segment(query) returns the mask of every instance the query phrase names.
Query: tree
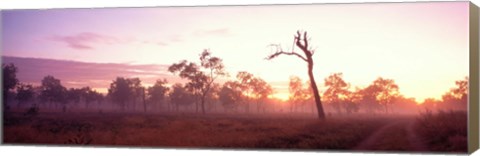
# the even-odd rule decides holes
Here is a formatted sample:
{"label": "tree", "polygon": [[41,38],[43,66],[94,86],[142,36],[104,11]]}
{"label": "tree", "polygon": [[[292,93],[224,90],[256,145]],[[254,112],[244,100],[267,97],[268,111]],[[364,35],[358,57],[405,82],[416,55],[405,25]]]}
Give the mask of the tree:
{"label": "tree", "polygon": [[204,50],[200,55],[200,66],[194,63],[190,62],[190,63],[185,60],[171,65],[168,70],[173,73],[179,73],[179,77],[187,79],[191,82],[188,82],[186,87],[195,93],[199,97],[202,111],[202,114],[205,114],[205,103],[207,96],[213,87],[214,85],[214,81],[220,76],[224,76],[228,74],[224,71],[224,66],[220,58],[211,56],[211,54],[208,50]]}
{"label": "tree", "polygon": [[235,111],[239,103],[243,100],[243,96],[241,86],[241,84],[236,81],[228,81],[226,82],[225,82],[220,90],[219,95],[219,99],[224,108],[228,110],[232,110],[233,108]]}
{"label": "tree", "polygon": [[379,89],[379,91],[376,97],[377,101],[378,99],[379,104],[383,105],[385,109],[385,112],[388,113],[388,108],[396,99],[399,95],[399,89],[398,85],[395,84],[394,80],[390,79],[384,79],[380,77],[374,81],[372,85]]}
{"label": "tree", "polygon": [[468,77],[466,77],[462,80],[459,80],[455,82],[456,87],[452,88],[446,93],[442,96],[442,103],[445,107],[449,109],[460,110],[466,110],[467,108],[468,94]]}
{"label": "tree", "polygon": [[297,108],[296,105],[303,102],[305,99],[305,93],[307,92],[304,92],[302,80],[298,77],[296,76],[292,76],[290,77],[289,86],[289,91],[290,97],[289,95],[290,107],[290,111],[292,112]]}
{"label": "tree", "polygon": [[66,104],[68,99],[67,94],[67,89],[63,86],[62,85],[60,80],[50,75],[48,75],[42,79],[40,99],[45,102],[48,102],[57,106],[61,103],[63,112],[67,111],[66,110]]}
{"label": "tree", "polygon": [[337,113],[341,113],[342,108],[343,110],[344,108],[346,112],[348,112],[350,108],[352,103],[347,99],[350,95],[350,91],[348,90],[350,86],[350,85],[345,82],[342,77],[342,73],[333,73],[333,74],[329,76],[324,80],[324,84],[327,88],[325,92],[323,94],[324,100],[325,98],[326,103],[330,104],[337,112]]}
{"label": "tree", "polygon": [[257,78],[254,78],[252,83],[253,97],[256,102],[257,106],[257,112],[260,112],[260,109],[263,109],[264,114],[265,112],[265,101],[267,100],[268,96],[272,94],[273,92],[272,86],[267,83],[267,82],[260,78],[256,77]]}
{"label": "tree", "polygon": [[33,86],[29,84],[24,84],[20,83],[17,87],[17,92],[16,97],[15,97],[18,102],[18,106],[25,103],[26,102],[31,101],[34,97],[35,93],[33,89]]}
{"label": "tree", "polygon": [[97,92],[98,91],[93,90],[89,87],[84,87],[83,89],[82,87],[83,95],[83,96],[85,100],[85,105],[88,110],[90,105],[93,102],[97,102],[97,107],[103,100],[103,96],[102,94]]}
{"label": "tree", "polygon": [[17,71],[18,71],[17,67],[13,64],[12,63],[10,64],[2,64],[2,68],[3,76],[2,75],[3,81],[3,103],[5,107],[4,107],[7,111],[8,109],[8,105],[7,103],[9,99],[8,100],[8,96],[10,92],[10,90],[14,89],[15,87],[19,82],[19,81],[16,76]]}
{"label": "tree", "polygon": [[177,83],[172,86],[172,92],[170,92],[170,95],[169,95],[171,103],[175,105],[176,107],[176,111],[180,110],[179,109],[179,106],[184,105],[189,105],[195,101],[194,94],[188,91],[182,84]]}
{"label": "tree", "polygon": [[69,90],[68,88],[67,95],[68,99],[72,102],[73,102],[77,107],[84,95],[84,91],[83,89],[71,88]]}
{"label": "tree", "polygon": [[137,104],[137,100],[138,102],[139,98],[143,97],[144,93],[144,89],[141,84],[141,80],[138,78],[131,78],[126,80],[128,81],[130,87],[129,87],[132,91],[132,95],[131,97],[133,109],[136,110]]}
{"label": "tree", "polygon": [[167,93],[169,89],[166,85],[168,83],[166,79],[162,79],[164,80],[157,80],[155,84],[147,89],[148,91],[148,98],[157,108],[158,106],[158,105],[162,104],[165,99]]}
{"label": "tree", "polygon": [[296,56],[307,63],[307,70],[310,81],[310,85],[312,89],[314,95],[316,106],[317,106],[318,116],[320,119],[324,119],[325,115],[320,97],[320,96],[313,73],[313,68],[314,62],[312,56],[314,55],[315,51],[309,47],[309,41],[306,30],[302,35],[300,31],[297,31],[297,33],[294,37],[294,44],[303,51],[304,55],[301,55],[301,54],[294,51],[293,50],[294,47],[292,47],[292,52],[287,52],[283,51],[279,45],[272,45],[277,47],[277,51],[273,54],[267,57],[268,60],[270,60],[277,57],[281,55],[291,55]]}
{"label": "tree", "polygon": [[370,85],[367,87],[362,89],[358,88],[357,89],[356,94],[360,97],[359,104],[362,105],[366,113],[373,113],[380,108],[380,104],[377,101],[377,96],[379,92],[379,88],[375,87],[377,86]]}
{"label": "tree", "polygon": [[123,112],[124,111],[125,111],[126,102],[132,97],[133,92],[131,88],[129,87],[131,86],[129,80],[125,78],[121,77],[117,77],[110,85],[110,87],[108,90],[108,96],[110,96],[113,102],[115,102],[119,104]]}
{"label": "tree", "polygon": [[252,86],[255,85],[254,82],[254,75],[245,71],[239,71],[236,76],[239,86],[241,89],[244,95],[245,96],[241,96],[245,99],[241,101],[243,101],[245,105],[245,112],[250,112],[250,104],[252,100],[253,88]]}

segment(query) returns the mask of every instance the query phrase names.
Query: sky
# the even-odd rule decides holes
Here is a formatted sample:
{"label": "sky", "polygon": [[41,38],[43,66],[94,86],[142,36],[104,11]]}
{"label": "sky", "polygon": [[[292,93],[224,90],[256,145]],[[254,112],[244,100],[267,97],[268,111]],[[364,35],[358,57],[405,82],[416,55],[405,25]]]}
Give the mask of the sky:
{"label": "sky", "polygon": [[[22,73],[22,68],[18,73],[20,80],[31,81],[38,84],[44,74],[64,74],[59,76],[68,87],[86,83],[104,92],[111,81],[117,76],[134,77],[138,75],[146,85],[152,85],[157,78],[168,78],[172,83],[181,81],[165,71],[165,67],[184,59],[197,62],[200,53],[205,49],[210,49],[213,55],[222,58],[227,71],[233,76],[239,71],[247,71],[266,80],[276,89],[276,96],[284,98],[288,95],[288,81],[290,76],[295,75],[307,80],[306,64],[296,57],[284,56],[268,61],[263,59],[274,51],[268,44],[280,44],[284,50],[292,50],[293,36],[297,30],[306,30],[311,38],[310,45],[316,50],[314,71],[320,90],[324,90],[323,79],[333,73],[342,72],[345,80],[353,86],[365,87],[378,77],[393,79],[400,87],[400,92],[408,97],[413,97],[420,101],[428,97],[440,98],[444,93],[454,86],[454,82],[468,75],[468,2],[420,2],[414,3],[327,4],[317,5],[235,6],[195,7],[121,8],[86,9],[16,10],[2,11],[2,56],[26,58],[37,58],[33,62],[55,60],[60,63],[56,66],[33,66],[40,68],[51,68],[39,70],[31,69]],[[73,63],[82,65],[81,72],[68,72],[72,66],[63,64]],[[117,66],[123,70],[106,70]],[[85,74],[85,71],[98,74]],[[149,71],[148,75],[140,72]],[[292,51],[300,51],[297,47]]]}

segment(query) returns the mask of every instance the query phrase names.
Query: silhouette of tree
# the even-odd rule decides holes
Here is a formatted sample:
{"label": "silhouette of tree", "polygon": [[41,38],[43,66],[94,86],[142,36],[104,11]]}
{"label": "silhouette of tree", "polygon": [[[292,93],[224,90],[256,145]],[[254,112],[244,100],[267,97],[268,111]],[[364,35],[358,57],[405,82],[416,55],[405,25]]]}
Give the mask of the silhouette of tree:
{"label": "silhouette of tree", "polygon": [[238,105],[243,99],[243,97],[241,85],[239,82],[235,81],[228,81],[224,83],[219,93],[219,99],[221,103],[226,110],[236,110]]}
{"label": "silhouette of tree", "polygon": [[152,86],[148,88],[148,99],[157,107],[163,103],[166,97],[166,95],[169,89],[166,85],[168,83],[166,79],[162,79],[164,80],[157,80],[156,83]]}
{"label": "silhouette of tree", "polygon": [[3,77],[2,75],[3,83],[3,102],[5,110],[8,110],[9,108],[8,104],[7,103],[9,99],[8,98],[10,91],[11,90],[15,88],[15,87],[19,82],[19,81],[16,76],[18,69],[15,65],[11,63],[12,64],[2,64],[2,69]]}
{"label": "silhouette of tree", "polygon": [[277,57],[281,55],[291,55],[295,56],[299,58],[307,63],[308,74],[310,81],[312,90],[314,95],[316,106],[317,106],[318,116],[321,120],[325,118],[325,116],[317,85],[316,84],[313,73],[313,68],[314,62],[312,56],[314,55],[315,51],[309,47],[309,39],[305,30],[302,37],[301,31],[297,31],[297,33],[294,37],[294,44],[303,51],[304,55],[301,55],[301,54],[294,51],[292,46],[292,52],[286,52],[281,49],[280,45],[271,45],[277,47],[277,51],[273,54],[267,57],[268,60],[270,60]]}
{"label": "silhouette of tree", "polygon": [[126,103],[131,97],[132,99],[133,92],[131,88],[130,81],[127,79],[122,77],[118,77],[110,84],[110,88],[108,90],[108,95],[112,100],[114,102],[118,103],[123,111],[125,111]]}
{"label": "silhouette of tree", "polygon": [[90,107],[89,107],[92,102],[97,102],[97,107],[103,100],[103,96],[102,94],[97,92],[98,91],[92,90],[90,87],[86,86],[88,87],[84,87],[81,89],[83,94],[83,98],[85,99],[85,106],[88,110]]}
{"label": "silhouette of tree", "polygon": [[253,92],[252,96],[257,105],[257,112],[261,112],[260,111],[262,108],[264,113],[265,111],[265,103],[269,95],[270,95],[273,93],[273,89],[272,88],[267,82],[262,79],[258,77],[255,77],[252,82],[251,85],[252,90]]}
{"label": "silhouette of tree", "polygon": [[377,98],[379,104],[383,105],[385,109],[385,112],[388,113],[388,108],[396,99],[399,95],[399,89],[398,85],[395,84],[394,80],[390,79],[384,79],[380,77],[374,81],[372,85],[379,89],[378,95],[376,96],[376,100]]}
{"label": "silhouette of tree", "polygon": [[236,76],[240,88],[241,88],[244,95],[243,98],[245,99],[241,101],[243,101],[245,105],[245,112],[250,112],[250,103],[252,102],[253,92],[254,78],[253,74],[249,73],[245,71],[240,71],[242,72],[238,72]]}
{"label": "silhouette of tree", "polygon": [[349,108],[349,104],[351,105],[350,100],[349,102],[348,98],[350,94],[349,87],[351,86],[345,82],[342,77],[344,75],[341,73],[334,73],[326,78],[324,84],[327,88],[325,92],[323,94],[324,99],[326,103],[331,105],[337,112],[337,113],[341,113],[342,108],[343,109],[347,112]]}
{"label": "silhouette of tree", "polygon": [[358,89],[356,93],[357,95],[361,97],[361,99],[359,102],[360,105],[362,105],[366,113],[375,113],[375,111],[379,109],[380,104],[376,101],[378,100],[376,99],[379,92],[379,88],[375,86],[371,85],[370,85],[367,87],[362,89]]}
{"label": "silhouette of tree", "polygon": [[29,84],[25,84],[19,83],[21,84],[17,85],[17,92],[16,97],[15,97],[18,102],[18,106],[19,106],[29,101],[33,100],[35,93],[33,89],[33,86]]}
{"label": "silhouette of tree", "polygon": [[459,80],[455,82],[456,87],[455,88],[451,88],[450,91],[449,91],[442,96],[442,104],[445,108],[449,109],[458,110],[466,110],[467,108],[468,94],[468,77],[465,77],[463,80]]}
{"label": "silhouette of tree", "polygon": [[190,62],[190,63],[185,60],[171,65],[168,70],[173,73],[179,73],[179,77],[191,80],[188,82],[186,87],[195,93],[199,97],[202,111],[202,114],[205,114],[205,103],[207,96],[213,87],[214,85],[214,81],[220,76],[224,76],[228,74],[224,71],[224,66],[220,58],[211,56],[211,54],[208,50],[204,50],[200,56],[201,66],[199,66],[194,63]]}
{"label": "silhouette of tree", "polygon": [[192,104],[195,100],[195,95],[187,90],[182,84],[178,83],[177,83],[172,86],[172,92],[170,92],[170,95],[169,95],[171,103],[175,105],[176,107],[176,111],[179,111],[179,107],[182,105],[188,105]]}
{"label": "silhouette of tree", "polygon": [[304,102],[308,97],[308,92],[306,92],[303,86],[303,82],[302,81],[299,77],[295,76],[291,76],[289,82],[289,91],[290,97],[289,95],[290,107],[290,111],[292,112],[297,109],[298,105]]}
{"label": "silhouette of tree", "polygon": [[59,104],[60,104],[64,113],[66,110],[67,97],[67,89],[63,86],[62,85],[60,80],[53,77],[54,76],[49,75],[45,77],[44,77],[41,82],[42,82],[41,89],[42,89],[41,94],[40,96],[42,101],[47,102],[48,102],[55,105],[57,108]]}
{"label": "silhouette of tree", "polygon": [[131,96],[132,101],[132,105],[134,110],[136,110],[137,105],[137,101],[141,98],[143,97],[144,93],[144,89],[141,84],[141,80],[138,78],[131,78],[126,80],[129,82],[130,88],[132,91],[132,98]]}
{"label": "silhouette of tree", "polygon": [[84,96],[84,92],[83,89],[71,88],[69,90],[68,88],[67,95],[68,99],[76,105],[74,106],[78,106],[78,105],[83,97]]}
{"label": "silhouette of tree", "polygon": [[431,110],[436,110],[438,109],[438,105],[440,102],[440,101],[433,98],[427,98],[422,102],[421,107],[422,105],[424,109]]}

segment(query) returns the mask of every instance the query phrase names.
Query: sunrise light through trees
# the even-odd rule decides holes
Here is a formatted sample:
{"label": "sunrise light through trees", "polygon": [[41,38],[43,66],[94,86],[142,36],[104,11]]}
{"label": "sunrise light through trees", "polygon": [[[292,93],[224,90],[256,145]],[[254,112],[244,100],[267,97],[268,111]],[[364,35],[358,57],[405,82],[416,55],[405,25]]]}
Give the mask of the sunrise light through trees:
{"label": "sunrise light through trees", "polygon": [[[147,145],[179,147],[228,147],[326,149],[437,151],[464,151],[466,139],[463,133],[468,102],[469,55],[468,50],[468,2],[443,2],[439,3],[396,3],[301,5],[130,8],[27,10],[2,10],[2,50],[3,96],[7,142],[18,143],[39,143],[97,145]],[[387,136],[388,130],[402,134],[422,137],[387,137],[386,142],[393,143],[399,138],[408,143],[376,148],[379,140],[368,136]],[[140,130],[145,133],[121,138],[130,131]],[[448,134],[433,130],[442,128],[448,129]],[[442,138],[437,140],[426,137],[434,134]],[[221,138],[233,138],[245,135],[245,140]],[[326,140],[336,140],[339,144],[328,144]],[[33,134],[45,136],[32,140]],[[26,133],[21,136],[10,136],[18,132]],[[31,127],[33,132],[26,132]]]}

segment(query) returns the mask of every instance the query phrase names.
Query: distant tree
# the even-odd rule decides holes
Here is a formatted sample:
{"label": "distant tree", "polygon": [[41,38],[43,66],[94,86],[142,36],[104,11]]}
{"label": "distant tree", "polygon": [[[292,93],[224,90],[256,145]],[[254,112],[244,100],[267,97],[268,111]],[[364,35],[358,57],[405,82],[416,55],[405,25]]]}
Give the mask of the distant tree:
{"label": "distant tree", "polygon": [[392,112],[397,113],[417,113],[419,110],[419,104],[417,103],[415,98],[407,97],[406,97],[403,95],[398,95],[395,99],[393,103],[391,104],[391,108]]}
{"label": "distant tree", "polygon": [[123,112],[124,110],[125,112],[126,103],[132,98],[133,92],[131,88],[130,81],[126,78],[121,77],[117,77],[110,85],[110,87],[108,90],[108,95],[112,100],[114,102],[119,104]]}
{"label": "distant tree", "polygon": [[298,77],[296,76],[292,76],[290,77],[289,86],[289,93],[290,95],[288,100],[289,100],[291,112],[296,111],[301,106],[303,106],[303,108],[306,108],[306,105],[310,103],[313,104],[312,101],[314,101],[313,99],[312,90],[310,86],[310,82],[305,82],[308,84],[304,85],[302,80]]}
{"label": "distant tree", "polygon": [[83,96],[85,100],[85,105],[87,109],[90,109],[90,107],[89,107],[92,102],[96,102],[98,108],[98,106],[104,99],[103,95],[100,93],[94,90],[89,87],[84,87],[83,89],[82,87]]}
{"label": "distant tree", "polygon": [[216,111],[217,107],[217,105],[220,105],[219,97],[219,93],[221,88],[220,89],[220,84],[216,83],[213,83],[213,85],[211,89],[206,96],[205,100],[206,106],[207,107],[209,111]]}
{"label": "distant tree", "polygon": [[195,93],[199,97],[202,111],[202,114],[205,114],[205,104],[207,96],[213,87],[214,85],[214,81],[220,76],[224,76],[228,74],[224,71],[224,66],[220,58],[211,56],[211,54],[208,50],[204,50],[200,56],[200,60],[201,64],[199,66],[194,63],[190,62],[190,63],[185,60],[181,61],[180,63],[176,63],[171,65],[168,70],[173,73],[179,73],[179,77],[187,79],[191,82],[187,82],[187,87]]}
{"label": "distant tree", "polygon": [[265,114],[265,105],[268,98],[273,92],[272,86],[262,79],[257,77],[258,78],[255,78],[252,84],[253,92],[253,97],[257,105],[257,112],[260,112],[261,108]]}
{"label": "distant tree", "polygon": [[148,91],[148,99],[157,107],[163,103],[166,97],[167,93],[169,89],[166,85],[168,83],[166,79],[162,79],[164,80],[157,80],[155,84],[147,89]]}
{"label": "distant tree", "polygon": [[144,93],[144,88],[142,87],[141,80],[138,78],[131,78],[126,80],[129,82],[129,87],[132,91],[132,95],[131,97],[132,103],[131,103],[134,110],[136,110],[137,105],[137,101],[143,97]]}
{"label": "distant tree", "polygon": [[67,111],[66,110],[66,105],[68,101],[67,93],[67,89],[62,85],[60,80],[53,77],[53,76],[47,75],[49,76],[44,77],[41,82],[41,90],[40,99],[45,102],[48,102],[55,105],[56,107],[61,104],[63,112]]}
{"label": "distant tree", "polygon": [[325,79],[325,83],[324,84],[327,88],[325,92],[324,91],[323,96],[326,102],[327,103],[333,106],[334,109],[339,113],[341,113],[342,108],[343,109],[347,112],[349,102],[347,98],[350,94],[349,87],[351,86],[342,79],[342,73],[333,73]]}
{"label": "distant tree", "polygon": [[462,80],[459,80],[455,82],[456,87],[452,88],[446,93],[442,96],[442,103],[443,107],[448,109],[455,110],[466,110],[467,108],[468,94],[468,77],[466,77]]}
{"label": "distant tree", "polygon": [[378,95],[380,91],[379,88],[373,85],[369,85],[368,87],[361,89],[357,88],[357,90],[356,94],[361,97],[360,98],[359,103],[365,111],[367,113],[374,113],[378,110],[380,109],[380,105],[377,100],[377,95]]}
{"label": "distant tree", "polygon": [[236,109],[238,105],[243,99],[242,89],[241,84],[236,81],[227,81],[227,82],[223,84],[222,88],[220,90],[219,95],[219,99],[221,103],[226,110],[236,110]]}
{"label": "distant tree", "polygon": [[313,56],[315,52],[315,51],[309,47],[309,39],[307,35],[307,32],[303,32],[303,37],[299,30],[297,33],[294,37],[294,44],[303,51],[304,55],[301,55],[301,54],[294,51],[293,50],[294,47],[292,47],[292,52],[286,52],[281,49],[280,45],[272,45],[277,47],[277,51],[273,54],[267,57],[268,61],[279,56],[280,55],[291,55],[296,56],[301,59],[307,63],[308,74],[310,81],[312,90],[314,95],[316,106],[317,106],[318,116],[321,120],[325,118],[325,114],[323,108],[322,103],[316,82],[314,78],[313,71],[313,67],[314,63],[312,55]]}
{"label": "distant tree", "polygon": [[172,92],[170,92],[170,95],[169,95],[171,103],[175,105],[176,107],[176,111],[179,111],[179,107],[181,106],[188,105],[192,104],[195,100],[194,94],[188,91],[182,84],[177,83],[172,86]]}
{"label": "distant tree", "polygon": [[427,98],[421,103],[421,107],[422,105],[424,109],[431,110],[437,110],[438,108],[437,109],[439,102],[440,104],[440,101],[433,98]]}
{"label": "distant tree", "polygon": [[254,75],[245,71],[239,71],[236,76],[239,86],[241,89],[244,95],[245,96],[241,96],[245,99],[241,101],[243,101],[245,106],[245,110],[248,114],[250,111],[250,104],[252,101],[253,92],[254,80],[255,79]]}
{"label": "distant tree", "polygon": [[385,112],[388,113],[389,109],[388,111],[389,105],[390,105],[396,100],[399,95],[399,88],[397,84],[395,84],[394,80],[390,79],[384,79],[380,77],[374,81],[372,85],[379,89],[379,90],[378,94],[376,98],[381,106],[382,104],[385,109]]}
{"label": "distant tree", "polygon": [[359,107],[362,96],[360,93],[358,88],[357,87],[356,91],[350,91],[346,94],[346,98],[344,99],[344,103],[345,102],[343,106],[345,107],[345,111],[349,114],[358,112],[360,109],[360,107]]}
{"label": "distant tree", "polygon": [[2,75],[3,85],[3,101],[4,107],[7,111],[9,108],[9,107],[7,103],[9,99],[8,100],[8,96],[10,92],[10,90],[14,89],[19,82],[19,81],[16,76],[18,69],[15,65],[11,63],[12,64],[2,64],[2,71],[3,77]]}
{"label": "distant tree", "polygon": [[76,88],[70,88],[70,90],[69,88],[67,92],[67,96],[69,100],[69,101],[74,102],[72,103],[76,105],[74,106],[78,106],[78,105],[83,97],[84,95],[84,90]]}
{"label": "distant tree", "polygon": [[16,97],[15,97],[18,102],[18,106],[19,106],[25,103],[34,99],[35,94],[33,86],[29,84],[25,84],[19,83],[21,84],[17,85],[17,92]]}
{"label": "distant tree", "polygon": [[290,78],[289,85],[289,91],[290,111],[293,112],[295,108],[296,109],[298,104],[303,102],[305,98],[306,95],[304,94],[307,93],[303,91],[303,83],[301,79],[299,77],[295,76],[291,76]]}

